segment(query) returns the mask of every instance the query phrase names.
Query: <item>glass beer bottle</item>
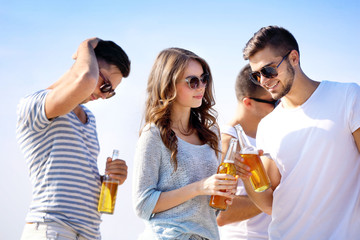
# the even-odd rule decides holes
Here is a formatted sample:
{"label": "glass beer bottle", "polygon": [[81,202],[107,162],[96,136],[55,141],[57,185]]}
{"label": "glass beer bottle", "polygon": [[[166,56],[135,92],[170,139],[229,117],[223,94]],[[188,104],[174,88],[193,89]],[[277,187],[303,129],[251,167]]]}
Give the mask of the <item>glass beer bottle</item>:
{"label": "glass beer bottle", "polygon": [[[236,169],[234,163],[235,155],[238,141],[234,138],[232,138],[228,149],[223,162],[219,165],[217,172],[218,173],[225,173],[234,176],[236,176]],[[209,204],[212,208],[223,211],[227,209],[227,205],[226,202],[227,198],[223,196],[216,195],[212,195]]]}
{"label": "glass beer bottle", "polygon": [[270,180],[265,170],[262,162],[259,156],[258,150],[250,144],[247,136],[241,126],[239,124],[235,126],[237,132],[240,145],[240,156],[244,159],[244,163],[250,167],[252,175],[250,177],[250,181],[253,187],[255,192],[263,192],[271,186]]}
{"label": "glass beer bottle", "polygon": [[[110,177],[110,176],[106,174],[103,178],[103,180],[100,195],[98,206],[98,211],[102,213],[111,214],[113,214],[115,205],[116,198],[119,181]],[[113,150],[112,160],[120,158],[119,157],[119,150],[114,149],[116,150]]]}

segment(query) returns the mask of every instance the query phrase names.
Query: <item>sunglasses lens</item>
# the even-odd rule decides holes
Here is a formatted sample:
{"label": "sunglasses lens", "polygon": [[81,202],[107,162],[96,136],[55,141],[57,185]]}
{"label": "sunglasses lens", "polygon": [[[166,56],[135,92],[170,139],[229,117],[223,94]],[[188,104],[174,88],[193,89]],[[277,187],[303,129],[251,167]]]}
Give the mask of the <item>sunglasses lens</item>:
{"label": "sunglasses lens", "polygon": [[112,86],[110,84],[106,83],[104,83],[104,84],[100,86],[100,90],[103,94],[104,93],[108,92],[112,90]]}
{"label": "sunglasses lens", "polygon": [[195,89],[198,88],[199,84],[199,79],[196,77],[191,77],[189,80],[189,85],[191,89]]}
{"label": "sunglasses lens", "polygon": [[201,81],[203,84],[207,84],[209,80],[209,74],[204,74],[201,79]]}
{"label": "sunglasses lens", "polygon": [[277,70],[273,67],[265,67],[261,69],[261,73],[264,77],[269,78],[273,78],[277,76],[278,75]]}
{"label": "sunglasses lens", "polygon": [[259,72],[254,72],[250,74],[250,79],[256,84],[260,84],[260,81],[261,77]]}
{"label": "sunglasses lens", "polygon": [[105,98],[108,99],[112,97],[116,94],[115,91],[110,91],[112,92],[109,92],[108,96]]}

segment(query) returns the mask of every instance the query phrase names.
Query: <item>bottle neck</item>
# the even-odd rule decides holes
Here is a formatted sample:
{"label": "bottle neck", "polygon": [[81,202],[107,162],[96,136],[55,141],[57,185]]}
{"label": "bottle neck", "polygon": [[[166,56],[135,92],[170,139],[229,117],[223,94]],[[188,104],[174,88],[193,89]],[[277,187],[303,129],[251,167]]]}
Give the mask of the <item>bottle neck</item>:
{"label": "bottle neck", "polygon": [[249,146],[248,145],[248,144],[245,137],[247,136],[244,136],[244,132],[242,130],[238,131],[241,133],[238,134],[239,140],[240,148],[243,149]]}
{"label": "bottle neck", "polygon": [[237,133],[240,146],[241,149],[243,149],[247,147],[250,147],[251,145],[248,138],[240,124],[236,125],[235,128]]}
{"label": "bottle neck", "polygon": [[237,147],[238,140],[236,138],[232,138],[230,141],[230,143],[227,151],[223,162],[226,163],[234,163],[235,155]]}

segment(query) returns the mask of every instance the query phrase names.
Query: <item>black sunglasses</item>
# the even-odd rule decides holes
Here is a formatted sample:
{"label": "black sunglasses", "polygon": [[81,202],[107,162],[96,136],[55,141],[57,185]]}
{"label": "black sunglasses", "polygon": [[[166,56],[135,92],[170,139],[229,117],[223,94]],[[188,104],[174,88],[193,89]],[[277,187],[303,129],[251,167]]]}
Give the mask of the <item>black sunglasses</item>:
{"label": "black sunglasses", "polygon": [[261,75],[267,78],[273,78],[278,76],[277,67],[278,69],[281,64],[288,56],[291,52],[290,50],[282,59],[281,61],[276,67],[266,66],[260,69],[260,71],[251,72],[250,74],[250,78],[252,82],[258,85],[260,85],[261,77]]}
{"label": "black sunglasses", "polygon": [[[186,78],[185,79],[190,89],[196,89],[200,87],[200,85],[206,87],[207,84],[209,80],[209,75],[208,73],[204,73],[199,79],[197,76],[190,76]],[[201,81],[201,85],[200,83]]]}
{"label": "black sunglasses", "polygon": [[251,99],[258,102],[266,103],[270,104],[274,106],[274,109],[280,102],[280,100],[276,100],[270,101],[257,98],[249,97]]}
{"label": "black sunglasses", "polygon": [[103,93],[108,93],[108,97],[107,95],[106,99],[113,97],[116,94],[114,90],[113,88],[112,90],[112,85],[110,81],[104,77],[104,76],[99,70],[99,74],[101,78],[102,78],[104,82],[100,87],[100,91]]}

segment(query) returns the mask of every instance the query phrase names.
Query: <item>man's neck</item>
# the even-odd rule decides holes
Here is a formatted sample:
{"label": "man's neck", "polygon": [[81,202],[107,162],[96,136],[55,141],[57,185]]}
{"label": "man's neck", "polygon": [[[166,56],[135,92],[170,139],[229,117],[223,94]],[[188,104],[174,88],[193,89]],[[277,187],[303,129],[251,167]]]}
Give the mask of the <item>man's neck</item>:
{"label": "man's neck", "polygon": [[85,124],[87,121],[87,116],[85,112],[79,104],[73,111],[81,122]]}
{"label": "man's neck", "polygon": [[246,114],[246,112],[242,107],[238,105],[235,115],[231,121],[228,124],[234,127],[235,125],[240,124],[244,130],[245,134],[253,138],[256,138],[256,133],[258,124],[260,121],[261,120],[254,117],[252,117],[250,113],[248,114]]}
{"label": "man's neck", "polygon": [[286,108],[295,108],[300,106],[303,104],[310,98],[317,88],[321,82],[317,82],[309,78],[304,74],[303,73],[298,77],[296,78],[292,87],[288,94],[283,97],[282,99],[282,103],[285,109]]}

